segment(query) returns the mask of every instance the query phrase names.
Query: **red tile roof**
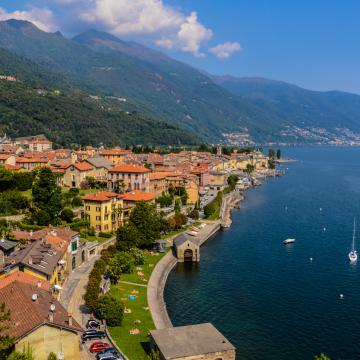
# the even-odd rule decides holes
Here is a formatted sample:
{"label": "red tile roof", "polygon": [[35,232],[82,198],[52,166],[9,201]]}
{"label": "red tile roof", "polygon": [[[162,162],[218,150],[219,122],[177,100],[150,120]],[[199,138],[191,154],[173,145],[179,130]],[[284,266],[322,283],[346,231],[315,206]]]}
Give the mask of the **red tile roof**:
{"label": "red tile roof", "polygon": [[118,197],[119,197],[119,194],[113,192],[103,191],[105,192],[101,192],[94,194],[90,194],[82,197],[83,200],[88,201],[103,202],[111,200],[111,198]]}
{"label": "red tile roof", "polygon": [[89,164],[90,163],[83,161],[85,162],[77,162],[73,163],[69,162],[63,163],[61,163],[57,166],[61,169],[66,169],[72,166],[76,167],[79,171],[89,171],[93,169],[93,166]]}
{"label": "red tile roof", "polygon": [[0,289],[1,289],[14,282],[14,281],[18,281],[42,288],[48,291],[50,288],[50,283],[47,281],[34,276],[23,272],[17,271],[7,275],[0,280]]}
{"label": "red tile roof", "polygon": [[123,164],[114,167],[109,170],[109,172],[129,173],[144,173],[151,172],[151,170],[150,170],[145,167],[141,165],[133,164]]}
{"label": "red tile roof", "polygon": [[134,190],[124,194],[118,195],[125,201],[129,201],[133,202],[142,201],[151,201],[155,199],[155,195],[151,194],[152,193],[147,193],[140,190]]}
{"label": "red tile roof", "polygon": [[[17,341],[29,334],[40,326],[45,325],[49,325],[76,333],[84,331],[80,325],[72,318],[72,325],[69,324],[69,317],[67,312],[61,304],[56,300],[52,296],[49,292],[36,286],[16,281],[15,281],[0,290],[0,303],[5,303],[6,308],[10,310],[11,314],[11,321],[3,323],[11,328],[4,331],[4,335],[14,336]],[[50,308],[51,304],[55,306],[55,310],[52,311],[53,317],[52,321],[49,320]],[[36,300],[31,299],[36,293]]]}

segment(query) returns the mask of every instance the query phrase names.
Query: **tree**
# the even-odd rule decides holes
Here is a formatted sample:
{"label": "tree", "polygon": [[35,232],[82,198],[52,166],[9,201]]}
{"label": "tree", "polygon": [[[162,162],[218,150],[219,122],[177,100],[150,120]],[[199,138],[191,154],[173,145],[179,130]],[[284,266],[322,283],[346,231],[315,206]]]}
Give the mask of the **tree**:
{"label": "tree", "polygon": [[181,209],[180,202],[177,198],[175,201],[175,205],[174,208],[175,214],[179,214],[181,213]]}
{"label": "tree", "polygon": [[190,212],[189,217],[194,220],[198,220],[199,218],[199,211],[196,209],[194,209]]}
{"label": "tree", "polygon": [[24,191],[31,189],[34,178],[34,173],[32,172],[15,172],[13,175],[14,185],[15,190]]}
{"label": "tree", "polygon": [[255,166],[252,164],[248,163],[246,167],[246,171],[249,175],[250,174],[255,170]]}
{"label": "tree", "polygon": [[0,191],[4,191],[5,190],[10,189],[13,184],[14,179],[13,174],[14,173],[2,166],[0,168]]}
{"label": "tree", "polygon": [[57,357],[55,353],[53,352],[51,352],[48,357],[48,360],[57,360]]}
{"label": "tree", "polygon": [[271,148],[269,148],[268,153],[268,155],[270,159],[274,159],[275,157],[275,150]]}
{"label": "tree", "polygon": [[110,259],[108,269],[108,273],[112,281],[112,282],[116,283],[120,278],[121,274],[125,274],[124,273],[128,274],[132,272],[133,272],[135,265],[135,260],[132,254],[128,252],[124,252],[122,251],[117,253],[116,253],[114,257]]}
{"label": "tree", "polygon": [[[32,188],[33,204],[36,211],[33,211],[32,220],[39,225],[47,225],[51,222],[52,223],[56,223],[62,210],[62,202],[61,189],[56,184],[56,179],[50,168],[42,167],[36,171],[34,182]],[[43,215],[47,212],[46,221],[38,215]]]}
{"label": "tree", "polygon": [[142,235],[138,245],[141,247],[148,247],[153,245],[154,241],[160,237],[161,233],[161,228],[162,224],[160,215],[157,214],[156,210],[154,205],[144,202],[139,201],[136,205],[130,215],[129,222],[136,226],[137,229],[140,233]]}
{"label": "tree", "polygon": [[74,218],[74,214],[72,210],[69,208],[64,208],[62,211],[60,216],[62,220],[67,221],[65,222],[70,223],[72,222]]}
{"label": "tree", "polygon": [[33,355],[33,353],[32,349],[29,344],[25,347],[25,345],[23,349],[21,352],[17,351],[12,352],[8,358],[6,359],[9,360],[36,360]]}
{"label": "tree", "polygon": [[281,159],[281,149],[278,149],[276,155],[277,159]]}
{"label": "tree", "polygon": [[10,322],[11,318],[11,314],[9,309],[6,309],[5,303],[1,303],[3,304],[0,304],[0,359],[5,358],[10,349],[13,345],[15,340],[14,338],[9,336],[10,335],[5,335],[2,333],[10,328],[10,326],[6,323]]}
{"label": "tree", "polygon": [[105,320],[108,326],[120,326],[122,322],[124,311],[124,304],[113,296],[109,294],[106,294],[99,297],[98,304],[94,310],[94,314],[98,319]]}
{"label": "tree", "polygon": [[136,247],[143,243],[143,235],[137,228],[133,223],[128,223],[117,230],[117,241],[116,246],[118,250],[125,251],[133,247]]}

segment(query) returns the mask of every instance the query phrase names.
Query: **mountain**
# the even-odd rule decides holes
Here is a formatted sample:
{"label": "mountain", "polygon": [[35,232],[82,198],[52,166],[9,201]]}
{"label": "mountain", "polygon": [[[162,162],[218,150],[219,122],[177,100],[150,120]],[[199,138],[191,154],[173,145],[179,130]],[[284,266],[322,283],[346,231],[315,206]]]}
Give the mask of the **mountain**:
{"label": "mountain", "polygon": [[124,42],[107,34],[91,31],[70,40],[56,34],[52,34],[41,31],[29,22],[12,20],[0,22],[0,46],[28,58],[41,65],[70,77],[74,80],[96,90],[97,93],[126,98],[129,104],[133,104],[135,108],[144,113],[166,119],[189,129],[208,141],[218,141],[222,133],[241,132],[247,129],[253,137],[259,140],[271,139],[282,128],[274,117],[251,103],[231,94],[199,71],[187,65],[172,59],[160,53],[137,44]]}
{"label": "mountain", "polygon": [[291,127],[286,129],[289,132],[293,131],[293,135],[297,137],[301,132],[294,128],[300,128],[304,130],[313,132],[314,136],[324,134],[333,138],[337,136],[343,136],[348,133],[350,139],[358,137],[353,133],[360,134],[360,95],[337,91],[328,91],[324,92],[307,90],[295,85],[284,82],[271,80],[262,78],[238,78],[230,76],[211,76],[212,80],[235,95],[252,102],[254,104],[276,115]]}
{"label": "mountain", "polygon": [[63,146],[92,144],[97,146],[101,143],[108,145],[125,145],[148,144],[157,145],[196,144],[200,141],[194,134],[175,125],[134,112],[129,113],[123,110],[119,104],[119,99],[102,96],[90,96],[85,92],[77,88],[75,83],[60,74],[54,73],[41,66],[36,64],[29,60],[0,48],[0,75],[17,77],[15,82],[0,78],[0,131],[14,137],[44,133],[58,145]]}
{"label": "mountain", "polygon": [[73,91],[92,95],[92,99],[101,99],[101,106],[110,108],[123,114],[136,112],[139,118],[160,119],[172,124],[177,131],[183,131],[190,136],[195,132],[202,141],[215,142],[227,140],[231,142],[286,143],[342,143],[360,139],[360,96],[341,92],[319,92],[306,90],[287,83],[258,78],[240,78],[212,76],[171,58],[160,52],[133,42],[123,41],[109,34],[93,30],[87,31],[68,40],[60,33],[46,33],[27,21],[9,20],[0,22],[0,47],[26,58],[40,66],[57,79],[56,86],[66,86]]}

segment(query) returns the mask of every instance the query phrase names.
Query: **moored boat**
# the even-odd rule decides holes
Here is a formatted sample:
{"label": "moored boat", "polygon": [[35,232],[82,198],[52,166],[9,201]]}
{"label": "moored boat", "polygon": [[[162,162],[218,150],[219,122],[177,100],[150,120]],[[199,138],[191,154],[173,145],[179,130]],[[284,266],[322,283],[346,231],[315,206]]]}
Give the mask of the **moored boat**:
{"label": "moored boat", "polygon": [[288,245],[286,244],[291,244],[295,242],[295,239],[293,238],[289,238],[285,240],[284,239],[283,244]]}

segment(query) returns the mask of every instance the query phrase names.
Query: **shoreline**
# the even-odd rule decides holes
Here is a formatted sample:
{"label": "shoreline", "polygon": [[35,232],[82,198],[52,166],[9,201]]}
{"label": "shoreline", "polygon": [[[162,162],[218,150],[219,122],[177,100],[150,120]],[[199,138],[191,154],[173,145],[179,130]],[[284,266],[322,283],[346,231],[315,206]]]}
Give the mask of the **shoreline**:
{"label": "shoreline", "polygon": [[[164,298],[164,291],[169,274],[177,264],[177,260],[171,249],[156,265],[149,279],[147,291],[147,300],[149,309],[156,329],[161,329],[173,327],[172,323],[169,316]],[[203,221],[207,226],[200,231],[199,235],[193,238],[198,241],[200,246],[202,245],[217,233],[220,229],[231,226],[231,212],[244,198],[243,194],[237,191],[232,191],[223,201],[221,214],[218,220],[214,221]],[[222,226],[225,218],[228,225],[230,226]]]}

